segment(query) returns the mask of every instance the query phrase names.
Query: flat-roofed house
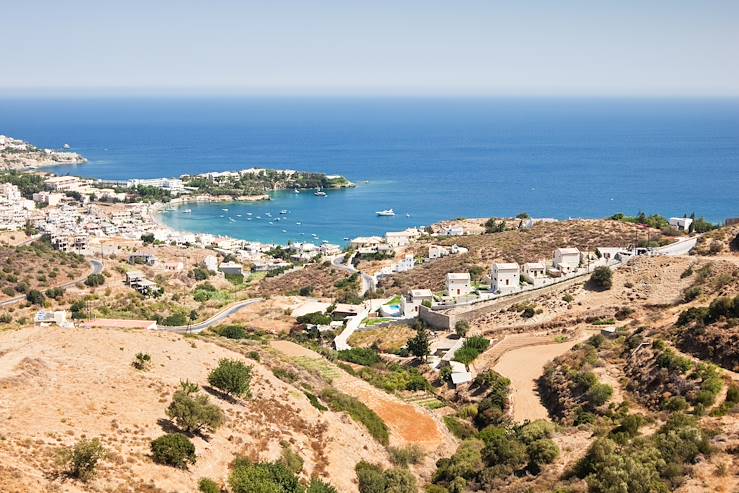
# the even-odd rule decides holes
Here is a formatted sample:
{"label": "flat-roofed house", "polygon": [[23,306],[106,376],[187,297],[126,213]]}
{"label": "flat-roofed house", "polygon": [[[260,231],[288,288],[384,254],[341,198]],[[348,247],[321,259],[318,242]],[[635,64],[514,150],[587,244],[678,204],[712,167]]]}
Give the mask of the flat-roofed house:
{"label": "flat-roofed house", "polygon": [[554,259],[553,263],[555,268],[564,273],[570,273],[575,271],[579,268],[581,255],[579,249],[575,248],[557,248],[554,252]]}
{"label": "flat-roofed house", "polygon": [[409,245],[411,241],[411,234],[407,231],[400,232],[387,232],[385,235],[385,239],[388,245],[395,248]]}
{"label": "flat-roofed house", "polygon": [[468,294],[472,291],[471,284],[471,278],[469,273],[448,273],[446,277],[446,287],[447,295],[453,297],[463,296]]}
{"label": "flat-roofed house", "polygon": [[450,254],[449,249],[443,246],[439,245],[430,245],[428,249],[428,259],[434,259],[441,258]]}
{"label": "flat-roofed house", "polygon": [[522,276],[524,279],[535,286],[541,286],[544,282],[547,277],[546,272],[546,265],[542,262],[532,262],[528,263],[525,263],[523,267]]}
{"label": "flat-roofed house", "polygon": [[689,231],[690,227],[693,222],[693,218],[681,217],[670,217],[669,222],[670,226],[680,231]]}
{"label": "flat-roofed house", "polygon": [[219,265],[219,270],[225,275],[230,275],[243,276],[243,266],[236,262],[224,262]]}
{"label": "flat-roofed house", "polygon": [[520,290],[520,266],[516,263],[494,263],[492,269],[492,284],[493,292],[502,294],[506,294]]}

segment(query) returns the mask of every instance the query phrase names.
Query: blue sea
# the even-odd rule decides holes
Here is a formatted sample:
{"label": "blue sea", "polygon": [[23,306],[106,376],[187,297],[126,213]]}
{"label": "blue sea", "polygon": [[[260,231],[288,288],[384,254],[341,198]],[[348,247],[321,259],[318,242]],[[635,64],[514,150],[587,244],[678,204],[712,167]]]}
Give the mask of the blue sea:
{"label": "blue sea", "polygon": [[[380,233],[457,217],[509,216],[525,211],[536,217],[604,217],[618,212],[681,215],[694,212],[716,222],[739,215],[739,100],[559,99],[213,98],[0,99],[0,132],[46,147],[60,148],[66,143],[90,159],[89,164],[54,168],[49,171],[107,179],[146,178],[257,167],[289,168],[344,175],[359,185],[355,189],[329,192],[325,199],[309,193],[275,193],[271,202],[256,203],[187,205],[193,213],[165,212],[162,219],[174,228],[278,243],[319,239],[339,243],[346,237]],[[392,207],[398,215],[378,218],[374,212]],[[271,224],[266,212],[277,218],[282,208],[290,212]]]}

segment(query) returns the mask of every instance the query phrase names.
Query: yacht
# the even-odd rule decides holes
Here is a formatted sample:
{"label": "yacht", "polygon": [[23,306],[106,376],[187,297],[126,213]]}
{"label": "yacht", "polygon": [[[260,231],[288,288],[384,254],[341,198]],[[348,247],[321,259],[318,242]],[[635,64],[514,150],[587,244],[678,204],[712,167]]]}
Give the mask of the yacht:
{"label": "yacht", "polygon": [[319,191],[314,192],[314,195],[317,196],[321,197],[325,197],[328,195],[324,192],[319,190]]}
{"label": "yacht", "polygon": [[228,220],[231,222],[236,222],[233,218],[229,217],[228,216]]}
{"label": "yacht", "polygon": [[296,225],[300,225],[303,223],[299,222],[296,222]]}
{"label": "yacht", "polygon": [[395,216],[395,213],[393,209],[386,209],[388,210],[377,211],[376,214],[378,216]]}
{"label": "yacht", "polygon": [[242,215],[240,214],[236,214],[237,217],[242,217]]}
{"label": "yacht", "polygon": [[66,143],[63,146],[64,149],[70,149],[70,145]]}
{"label": "yacht", "polygon": [[301,193],[300,192],[300,189],[299,191],[296,187],[296,189],[294,189],[294,193],[297,194]]}
{"label": "yacht", "polygon": [[188,214],[192,212],[192,210],[190,209],[186,209],[182,211],[184,212],[182,213]]}
{"label": "yacht", "polygon": [[283,234],[284,233],[287,233],[287,230],[283,230],[285,229],[281,230]]}
{"label": "yacht", "polygon": [[284,214],[283,215],[288,213],[288,210],[284,209],[280,211],[280,214]]}
{"label": "yacht", "polygon": [[230,209],[227,208],[222,208],[222,211],[226,212]]}

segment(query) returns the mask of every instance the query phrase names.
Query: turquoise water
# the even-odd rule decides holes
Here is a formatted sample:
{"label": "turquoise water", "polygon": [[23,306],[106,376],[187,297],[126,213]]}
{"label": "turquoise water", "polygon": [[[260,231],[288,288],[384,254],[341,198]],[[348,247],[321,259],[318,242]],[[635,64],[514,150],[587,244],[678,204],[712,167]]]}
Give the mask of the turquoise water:
{"label": "turquoise water", "polygon": [[[511,215],[524,211],[543,217],[603,217],[617,212],[636,213],[640,210],[674,216],[694,212],[715,221],[739,215],[739,101],[735,100],[419,99],[183,99],[0,99],[0,132],[58,149],[66,142],[91,160],[87,165],[56,168],[55,172],[114,179],[155,177],[260,166],[299,169],[345,175],[359,185],[356,189],[330,192],[326,199],[304,194],[276,193],[268,203],[188,205],[193,214],[164,213],[164,221],[176,228],[271,242],[301,241],[316,236],[340,244],[345,237],[379,233],[456,217]],[[287,221],[246,220],[246,212],[277,214],[281,208],[290,210]],[[376,217],[375,210],[395,208],[396,217]]]}

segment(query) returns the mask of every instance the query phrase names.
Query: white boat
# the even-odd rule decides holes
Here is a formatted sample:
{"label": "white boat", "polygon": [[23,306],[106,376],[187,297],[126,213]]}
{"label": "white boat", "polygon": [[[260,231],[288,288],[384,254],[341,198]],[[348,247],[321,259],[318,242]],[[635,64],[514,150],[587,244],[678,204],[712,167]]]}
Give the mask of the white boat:
{"label": "white boat", "polygon": [[246,219],[249,221],[250,221],[253,219],[250,217]]}
{"label": "white boat", "polygon": [[406,217],[411,217],[410,213],[406,213]]}
{"label": "white boat", "polygon": [[182,211],[184,212],[182,213],[188,214],[192,212],[192,210],[190,209],[186,209]]}
{"label": "white boat", "polygon": [[269,221],[269,224],[273,224],[273,222],[271,221]]}
{"label": "white boat", "polygon": [[284,230],[283,228],[282,233],[287,233],[287,230]]}
{"label": "white boat", "polygon": [[235,215],[238,217],[242,217],[242,215],[240,214]]}
{"label": "white boat", "polygon": [[222,211],[226,212],[230,209],[227,208],[222,208]]}
{"label": "white boat", "polygon": [[269,212],[266,212],[265,215],[270,217],[273,215]]}
{"label": "white boat", "polygon": [[345,241],[349,241],[349,239],[350,238],[346,237],[342,239]]}
{"label": "white boat", "polygon": [[70,149],[70,145],[65,143],[63,146],[64,149]]}
{"label": "white boat", "polygon": [[283,215],[288,213],[288,210],[284,209],[280,211],[280,214],[284,214]]}
{"label": "white boat", "polygon": [[314,195],[317,196],[321,197],[325,197],[328,195],[324,192],[319,190],[319,191],[314,192]]}
{"label": "white boat", "polygon": [[254,213],[248,212],[247,211],[247,215],[250,216]]}
{"label": "white boat", "polygon": [[261,216],[256,216],[257,219],[261,219]]}
{"label": "white boat", "polygon": [[395,213],[393,209],[386,209],[388,210],[377,211],[376,214],[378,216],[395,216]]}
{"label": "white boat", "polygon": [[298,188],[294,189],[294,193],[298,194],[301,192],[297,189]]}
{"label": "white boat", "polygon": [[229,217],[228,220],[232,222],[236,222],[233,218]]}

